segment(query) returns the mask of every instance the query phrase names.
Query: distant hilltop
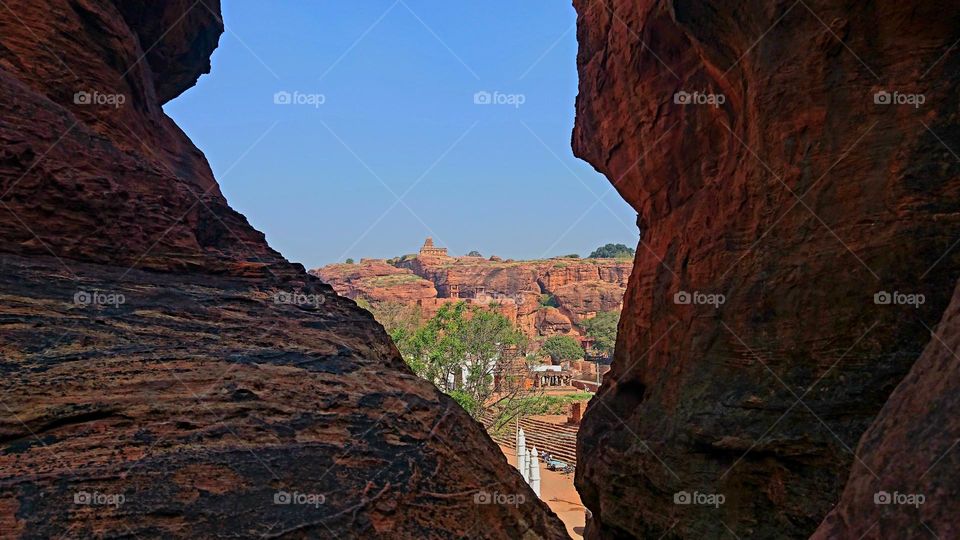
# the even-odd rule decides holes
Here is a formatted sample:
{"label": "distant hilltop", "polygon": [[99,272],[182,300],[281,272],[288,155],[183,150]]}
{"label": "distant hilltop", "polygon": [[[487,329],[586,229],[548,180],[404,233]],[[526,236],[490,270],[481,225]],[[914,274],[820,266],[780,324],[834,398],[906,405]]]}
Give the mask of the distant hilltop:
{"label": "distant hilltop", "polygon": [[633,263],[631,249],[611,244],[593,252],[624,254],[621,258],[581,258],[575,256],[519,261],[492,256],[486,259],[476,252],[460,257],[449,256],[447,249],[435,246],[431,238],[427,238],[418,253],[389,259],[361,259],[360,263],[333,264],[310,271],[344,296],[373,303],[396,303],[420,306],[428,316],[445,304],[462,301],[475,305],[492,306],[516,323],[529,337],[559,335],[583,336],[582,322],[604,311],[619,311]]}

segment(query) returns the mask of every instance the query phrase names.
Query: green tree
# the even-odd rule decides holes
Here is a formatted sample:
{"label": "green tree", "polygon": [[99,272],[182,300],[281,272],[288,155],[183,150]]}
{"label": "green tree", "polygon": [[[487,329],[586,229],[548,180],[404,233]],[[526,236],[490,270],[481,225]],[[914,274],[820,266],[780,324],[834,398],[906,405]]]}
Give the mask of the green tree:
{"label": "green tree", "polygon": [[594,250],[588,257],[592,259],[599,258],[633,258],[635,254],[635,250],[623,244],[613,244],[609,243]]}
{"label": "green tree", "polygon": [[355,262],[353,258],[347,258],[345,262],[347,264],[354,264]]}
{"label": "green tree", "polygon": [[[417,331],[423,324],[423,315],[421,307],[398,302],[383,302],[371,304],[360,298],[358,304],[371,312],[379,323],[384,326],[405,359],[415,373],[419,375],[424,366],[410,362],[415,358],[411,355],[413,350],[413,339]],[[360,304],[364,301],[366,305]]]}
{"label": "green tree", "polygon": [[529,400],[543,392],[524,388],[525,357],[530,362],[536,357],[526,355],[527,339],[522,331],[496,310],[496,304],[491,304],[488,309],[468,305],[462,302],[442,306],[433,317],[425,318],[419,307],[393,302],[367,304],[369,309],[388,332],[408,365],[415,374],[431,382],[454,399],[471,415],[494,429],[501,429],[518,416],[536,413],[538,402]]}
{"label": "green tree", "polygon": [[526,346],[526,336],[499,312],[486,309],[473,309],[462,327],[461,339],[463,343],[467,370],[466,378],[462,381],[462,389],[466,391],[480,403],[485,403],[497,389],[494,385],[494,373],[499,369],[508,367]]}
{"label": "green tree", "polygon": [[598,352],[607,356],[612,355],[615,345],[620,314],[617,310],[598,313],[595,317],[584,321],[580,324],[585,330],[587,335],[595,340],[593,348]]}
{"label": "green tree", "polygon": [[462,408],[468,412],[472,416],[476,416],[481,409],[480,405],[472,395],[467,392],[460,390],[455,390],[448,393],[452,398],[460,404]]}
{"label": "green tree", "polygon": [[471,250],[467,255],[469,257],[482,257],[482,255],[479,251],[475,250]]}
{"label": "green tree", "polygon": [[385,305],[374,309],[378,319],[390,333],[407,363],[417,375],[432,382],[440,389],[451,396],[476,418],[483,416],[491,404],[502,402],[495,395],[504,393],[505,389],[494,384],[495,374],[507,372],[517,358],[524,354],[526,347],[526,337],[510,320],[494,310],[475,307],[460,303],[443,305],[434,316],[424,321],[417,318],[418,314],[407,313],[395,306]]}
{"label": "green tree", "polygon": [[544,342],[540,352],[548,355],[555,361],[573,360],[583,358],[585,353],[577,339],[570,336],[564,335],[557,335],[549,338]]}
{"label": "green tree", "polygon": [[573,254],[564,255],[563,258],[567,258],[578,259],[580,258],[580,255],[575,253],[571,253]]}

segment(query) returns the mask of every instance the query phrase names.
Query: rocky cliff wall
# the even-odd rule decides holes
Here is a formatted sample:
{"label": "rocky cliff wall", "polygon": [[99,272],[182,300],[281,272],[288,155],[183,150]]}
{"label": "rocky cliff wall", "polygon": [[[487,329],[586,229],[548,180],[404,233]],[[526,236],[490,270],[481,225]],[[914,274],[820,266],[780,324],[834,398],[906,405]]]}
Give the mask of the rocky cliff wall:
{"label": "rocky cliff wall", "polygon": [[[227,205],[202,154],[163,112],[160,105],[187,90],[205,71],[223,28],[216,1],[7,0],[0,10],[0,402],[0,532],[5,537],[334,537],[338,538],[415,537],[563,538],[563,525],[533,494],[480,427],[451,400],[409,372],[381,327],[367,314],[267,246],[263,236]],[[526,499],[519,505],[477,504],[478,493],[514,494]]]}
{"label": "rocky cliff wall", "polygon": [[[318,276],[340,293],[352,298],[362,298],[371,302],[391,302],[422,306],[427,317],[447,301],[457,301],[451,298],[452,287],[457,287],[460,298],[472,298],[480,290],[480,300],[498,303],[503,313],[518,324],[528,337],[582,333],[580,323],[600,312],[619,311],[633,263],[610,259],[560,259],[502,262],[473,257],[412,257],[393,264],[374,259],[364,259],[358,264],[335,264],[311,270],[311,274]],[[541,305],[543,295],[550,295],[549,306]]]}
{"label": "rocky cliff wall", "polygon": [[318,277],[324,282],[330,285],[340,294],[352,299],[362,299],[372,302],[389,302],[415,305],[420,300],[437,298],[437,290],[432,282],[417,275],[407,269],[398,268],[381,260],[364,259],[358,264],[335,264],[313,270],[310,273]]}
{"label": "rocky cliff wall", "polygon": [[838,538],[926,538],[933,534],[940,538],[960,538],[960,529],[955,502],[960,500],[960,483],[957,478],[960,467],[960,454],[956,448],[960,439],[960,361],[956,352],[960,345],[960,291],[958,290],[922,354],[882,408],[877,418],[863,436],[856,450],[857,457],[839,503],[818,528],[813,538],[819,540]]}
{"label": "rocky cliff wall", "polygon": [[[645,0],[577,0],[580,84],[573,144],[576,153],[604,173],[638,213],[642,239],[628,287],[613,368],[586,415],[579,435],[577,487],[594,516],[587,529],[590,538],[627,538],[802,537],[810,535],[841,498],[852,464],[886,457],[857,457],[858,441],[930,341],[930,329],[941,319],[958,277],[960,217],[960,133],[957,126],[959,12],[955,5],[892,2]],[[907,520],[905,507],[888,506],[874,530],[861,530],[878,509],[864,497],[863,471],[857,469],[828,531],[873,538],[898,536]],[[944,511],[951,492],[937,489],[920,515],[941,535],[956,528]],[[869,454],[885,454],[872,448],[897,435],[882,423],[859,448]],[[947,403],[943,387],[915,382],[902,393],[931,391],[931,403]],[[908,445],[890,446],[899,460],[912,460]],[[948,451],[950,436],[927,440],[941,452]],[[915,468],[890,465],[890,480]],[[908,407],[883,415],[901,423]],[[956,470],[938,469],[956,482]],[[934,427],[912,429],[920,437]],[[936,415],[913,420],[936,423]]]}

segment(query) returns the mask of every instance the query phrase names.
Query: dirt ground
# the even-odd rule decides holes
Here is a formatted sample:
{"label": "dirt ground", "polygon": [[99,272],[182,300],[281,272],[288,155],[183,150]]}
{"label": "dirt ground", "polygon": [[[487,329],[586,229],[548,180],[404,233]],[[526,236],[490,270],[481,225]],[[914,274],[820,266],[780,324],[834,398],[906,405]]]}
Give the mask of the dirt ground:
{"label": "dirt ground", "polygon": [[[568,534],[575,540],[582,539],[583,528],[585,524],[585,508],[581,503],[579,496],[574,487],[572,474],[564,475],[548,470],[545,466],[541,466],[541,499],[556,513],[566,526]],[[511,465],[516,466],[516,456],[514,450],[500,445],[501,450],[507,458]]]}

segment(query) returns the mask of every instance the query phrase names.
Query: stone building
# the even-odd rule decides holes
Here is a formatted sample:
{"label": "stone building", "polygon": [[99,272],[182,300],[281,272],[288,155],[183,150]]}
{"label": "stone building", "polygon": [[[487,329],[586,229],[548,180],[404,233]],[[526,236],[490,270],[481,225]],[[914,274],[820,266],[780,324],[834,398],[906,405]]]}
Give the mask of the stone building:
{"label": "stone building", "polygon": [[419,257],[448,257],[447,248],[439,248],[434,246],[433,241],[431,237],[427,237],[419,252]]}

